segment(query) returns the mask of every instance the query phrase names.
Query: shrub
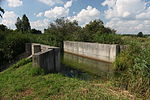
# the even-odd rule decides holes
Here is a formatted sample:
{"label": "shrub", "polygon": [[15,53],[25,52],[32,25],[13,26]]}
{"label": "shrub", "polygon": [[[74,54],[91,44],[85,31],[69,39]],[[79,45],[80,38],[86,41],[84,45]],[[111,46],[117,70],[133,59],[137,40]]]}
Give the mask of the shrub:
{"label": "shrub", "polygon": [[96,33],[98,34],[95,34],[93,38],[93,42],[96,42],[108,44],[123,44],[123,42],[120,35],[114,34],[102,34]]}

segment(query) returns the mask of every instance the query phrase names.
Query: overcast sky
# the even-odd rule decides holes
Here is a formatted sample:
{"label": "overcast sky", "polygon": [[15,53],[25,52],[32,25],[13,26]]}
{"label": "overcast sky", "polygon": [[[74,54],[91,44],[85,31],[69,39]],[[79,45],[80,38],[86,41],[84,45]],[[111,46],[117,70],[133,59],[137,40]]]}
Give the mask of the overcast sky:
{"label": "overcast sky", "polygon": [[127,34],[131,33],[136,34],[141,31],[146,34],[150,34],[150,0],[0,0],[3,1],[1,5],[5,10],[5,14],[3,15],[3,19],[0,19],[0,23],[6,25],[10,28],[16,29],[14,24],[15,24],[17,17],[21,17],[24,13],[25,14],[27,15],[30,21],[31,25],[32,28],[36,28],[37,29],[42,30],[48,26],[48,23],[54,21],[56,18],[65,17],[71,20],[77,20],[79,23],[79,25],[83,26],[89,22],[90,21],[96,19],[101,19],[105,24],[105,26],[110,27],[117,30],[117,32],[123,34]]}

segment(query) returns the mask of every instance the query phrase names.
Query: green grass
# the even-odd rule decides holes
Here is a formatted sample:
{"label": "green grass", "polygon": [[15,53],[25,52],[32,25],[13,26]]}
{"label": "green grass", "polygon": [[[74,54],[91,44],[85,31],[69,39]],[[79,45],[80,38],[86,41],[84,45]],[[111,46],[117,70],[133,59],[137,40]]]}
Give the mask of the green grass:
{"label": "green grass", "polygon": [[45,75],[43,69],[39,68],[32,67],[32,62],[29,60],[25,60],[24,58],[24,62],[29,62],[27,63],[23,63],[23,61],[19,61],[19,62],[8,69],[0,73],[0,100],[2,99],[7,100],[33,100],[33,99],[38,100],[65,100],[92,100],[127,100],[131,98],[132,97],[125,92],[120,92],[120,90],[112,87],[109,82],[105,82],[105,83],[98,81],[99,82],[94,82],[82,80],[80,80],[76,78],[70,78],[63,75],[59,73],[57,74],[49,74]]}

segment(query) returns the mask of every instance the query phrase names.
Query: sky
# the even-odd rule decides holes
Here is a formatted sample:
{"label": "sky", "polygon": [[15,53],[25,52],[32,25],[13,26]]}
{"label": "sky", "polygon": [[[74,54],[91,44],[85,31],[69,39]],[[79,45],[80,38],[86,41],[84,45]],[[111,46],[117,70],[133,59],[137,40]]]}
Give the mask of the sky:
{"label": "sky", "polygon": [[52,22],[58,18],[64,17],[69,19],[70,21],[77,20],[80,26],[84,27],[86,24],[93,20],[97,19],[101,19],[106,27],[109,27],[114,29],[117,30],[117,33],[122,34],[137,34],[138,32],[142,32],[145,34],[150,34],[150,0],[0,0],[1,2],[0,6],[5,9],[5,13],[3,14],[3,18],[0,18],[0,24],[5,24],[8,28],[15,29],[15,24],[17,17],[22,17],[23,13],[27,15],[30,21],[31,27],[43,31],[44,28],[47,28],[49,23]]}

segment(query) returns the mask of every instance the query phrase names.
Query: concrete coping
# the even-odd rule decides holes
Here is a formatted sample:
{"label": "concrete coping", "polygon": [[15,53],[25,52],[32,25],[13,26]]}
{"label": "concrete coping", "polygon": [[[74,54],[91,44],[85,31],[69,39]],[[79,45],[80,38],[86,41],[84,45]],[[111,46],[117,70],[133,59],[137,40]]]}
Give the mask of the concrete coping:
{"label": "concrete coping", "polygon": [[49,49],[53,49],[51,48],[56,49],[58,48],[59,50],[59,47],[56,47],[47,45],[36,43],[32,43],[32,45],[40,45],[41,47],[45,47]]}
{"label": "concrete coping", "polygon": [[44,51],[43,51],[33,54],[33,56],[36,55],[34,56],[40,55],[53,50],[54,49],[49,49]]}
{"label": "concrete coping", "polygon": [[107,44],[97,43],[85,42],[72,41],[64,41],[64,42],[68,43],[66,42],[71,43],[69,42],[74,43],[84,43],[88,44],[86,43],[90,44],[94,44],[105,45],[112,45],[116,46],[120,44]]}

